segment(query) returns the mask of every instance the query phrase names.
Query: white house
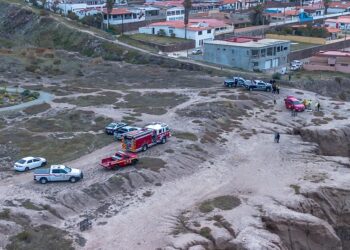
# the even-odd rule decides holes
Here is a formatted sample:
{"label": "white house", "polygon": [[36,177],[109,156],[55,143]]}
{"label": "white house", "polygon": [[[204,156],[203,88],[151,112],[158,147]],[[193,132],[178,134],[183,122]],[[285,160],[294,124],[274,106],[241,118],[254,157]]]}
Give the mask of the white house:
{"label": "white house", "polygon": [[174,7],[167,9],[166,14],[166,20],[169,21],[184,20],[185,12],[184,7]]}
{"label": "white house", "polygon": [[102,9],[105,5],[105,0],[65,0],[59,2],[58,7],[62,13],[67,15],[69,12],[73,12],[75,13],[82,10],[89,9]]}
{"label": "white house", "polygon": [[[148,20],[156,19],[160,17],[160,9],[155,7],[147,6],[139,6],[141,7],[119,8],[113,8],[113,9],[109,16],[109,24],[114,25],[139,22],[143,21]],[[108,21],[108,16],[107,9],[103,9],[104,19],[104,20],[105,25]]]}
{"label": "white house", "polygon": [[337,28],[343,30],[350,30],[350,17],[348,16],[342,16],[336,19],[326,19],[325,21],[325,25],[328,27]]}
{"label": "white house", "polygon": [[[209,41],[214,40],[216,34],[228,33],[233,31],[233,26],[229,25],[222,21],[214,19],[190,19],[187,28],[187,39],[195,40],[195,46],[200,47],[204,45],[204,41]],[[154,23],[144,27],[139,28],[140,33],[150,34],[157,35],[162,29],[166,36],[173,36],[181,38],[185,38],[185,26],[182,20],[176,21],[170,21],[160,22]]]}
{"label": "white house", "polygon": [[327,12],[328,14],[339,13],[346,12],[350,10],[350,2],[346,2],[334,1],[329,3],[329,9],[328,7]]}

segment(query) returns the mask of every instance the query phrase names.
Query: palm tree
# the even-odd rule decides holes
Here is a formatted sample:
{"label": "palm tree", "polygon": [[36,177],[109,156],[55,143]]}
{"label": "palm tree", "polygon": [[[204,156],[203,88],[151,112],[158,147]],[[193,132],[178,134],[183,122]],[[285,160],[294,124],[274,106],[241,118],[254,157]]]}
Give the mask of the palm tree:
{"label": "palm tree", "polygon": [[107,15],[107,29],[109,29],[109,23],[110,15],[113,9],[115,2],[115,0],[108,0],[106,1]]}
{"label": "palm tree", "polygon": [[190,0],[184,0],[183,5],[183,6],[185,10],[184,22],[185,26],[185,39],[187,39],[187,27],[189,20],[189,13],[191,9],[192,5],[192,1]]}
{"label": "palm tree", "polygon": [[250,18],[252,25],[260,25],[264,24],[264,18],[265,18],[263,14],[264,12],[264,6],[261,4],[257,5],[252,8],[252,13],[250,14]]}

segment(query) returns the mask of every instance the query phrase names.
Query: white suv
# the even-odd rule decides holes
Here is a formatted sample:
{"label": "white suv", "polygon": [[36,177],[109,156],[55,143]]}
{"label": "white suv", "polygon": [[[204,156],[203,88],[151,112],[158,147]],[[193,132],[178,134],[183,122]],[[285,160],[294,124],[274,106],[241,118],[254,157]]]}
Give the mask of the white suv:
{"label": "white suv", "polygon": [[28,170],[40,167],[45,166],[47,162],[45,158],[37,157],[25,157],[15,163],[14,168],[17,171],[28,171]]}

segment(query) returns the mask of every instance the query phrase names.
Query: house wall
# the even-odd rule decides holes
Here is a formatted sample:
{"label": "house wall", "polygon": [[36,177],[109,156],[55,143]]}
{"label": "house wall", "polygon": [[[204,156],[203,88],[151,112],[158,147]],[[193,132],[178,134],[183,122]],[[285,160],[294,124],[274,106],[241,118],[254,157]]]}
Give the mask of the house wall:
{"label": "house wall", "polygon": [[[272,46],[264,46],[257,48],[252,48],[242,47],[235,45],[219,45],[217,44],[205,43],[204,50],[204,60],[216,64],[223,65],[236,68],[239,68],[250,71],[257,70],[264,71],[282,67],[287,64],[287,58],[290,51],[290,46],[289,42],[282,42]],[[278,46],[286,47],[288,49],[278,52],[276,51],[275,55],[267,56],[266,52],[264,57],[261,53],[261,49],[266,51],[269,48],[277,47]],[[258,50],[259,52],[257,56],[253,56],[252,50]],[[270,68],[266,68],[267,65],[270,65]]]}
{"label": "house wall", "polygon": [[[139,33],[152,34],[156,35],[162,28],[165,32],[166,36],[171,36],[172,33],[174,33],[176,37],[181,38],[185,38],[185,29],[173,28],[166,26],[149,26],[151,27],[145,26],[147,27],[143,27],[139,28]],[[196,31],[187,30],[187,39],[195,40],[195,47],[200,47],[203,45],[203,41],[209,40],[213,40],[214,38],[214,33],[213,29],[211,29],[211,33],[208,33],[207,30],[203,30],[201,35],[200,32]]]}

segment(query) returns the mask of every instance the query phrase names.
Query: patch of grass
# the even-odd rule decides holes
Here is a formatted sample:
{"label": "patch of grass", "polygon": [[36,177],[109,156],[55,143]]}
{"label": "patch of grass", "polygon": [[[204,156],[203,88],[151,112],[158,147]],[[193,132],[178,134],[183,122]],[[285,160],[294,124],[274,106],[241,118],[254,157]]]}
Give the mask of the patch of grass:
{"label": "patch of grass", "polygon": [[152,196],[153,194],[153,192],[148,190],[149,191],[144,192],[143,195],[143,196],[148,197]]}
{"label": "patch of grass", "polygon": [[121,96],[121,94],[113,92],[103,92],[95,95],[77,96],[79,97],[73,98],[67,98],[69,97],[56,99],[55,98],[54,102],[63,103],[68,103],[74,105],[76,105],[82,107],[95,106],[104,105],[108,105],[116,103]]}
{"label": "patch of grass", "polygon": [[16,235],[9,238],[10,243],[6,247],[7,250],[29,249],[42,250],[53,249],[57,249],[74,250],[73,245],[73,241],[67,237],[68,233],[67,232],[49,225],[41,225],[37,227],[30,227]]}
{"label": "patch of grass", "polygon": [[10,209],[7,208],[3,209],[0,213],[0,220],[9,220],[10,218]]}
{"label": "patch of grass", "polygon": [[40,211],[44,209],[40,206],[40,207],[36,205],[32,202],[30,202],[32,201],[28,199],[24,201],[23,200],[22,205],[23,207],[30,210]]}
{"label": "patch of grass", "polygon": [[299,195],[300,193],[300,186],[299,185],[291,184],[290,186],[294,191],[295,194]]}
{"label": "patch of grass", "polygon": [[157,158],[145,157],[141,157],[143,158],[140,158],[138,163],[137,166],[139,168],[143,168],[148,169],[155,172],[160,172],[160,170],[166,166],[166,162],[161,159]]}
{"label": "patch of grass", "polygon": [[47,210],[48,211],[53,215],[62,220],[64,219],[57,211],[57,210],[50,206],[51,205],[46,204],[44,206],[43,204],[43,209]]}
{"label": "patch of grass", "polygon": [[166,149],[165,152],[171,154],[175,152],[173,149]]}
{"label": "patch of grass", "polygon": [[230,210],[240,205],[241,203],[240,199],[239,199],[236,197],[228,195],[224,196],[220,196],[213,199],[202,202],[199,207],[199,211],[203,213],[208,213],[214,210],[214,208],[217,208],[223,210]]}
{"label": "patch of grass", "polygon": [[171,134],[174,134],[172,135],[179,139],[185,140],[196,141],[198,140],[198,138],[194,133],[188,132],[179,131],[175,131]]}
{"label": "patch of grass", "polygon": [[211,229],[208,227],[204,227],[200,229],[199,234],[204,237],[208,239],[212,239],[213,238],[211,234]]}
{"label": "patch of grass", "polygon": [[45,111],[51,108],[50,104],[44,103],[43,104],[35,105],[27,108],[23,110],[24,113],[28,115],[33,115],[44,112]]}

